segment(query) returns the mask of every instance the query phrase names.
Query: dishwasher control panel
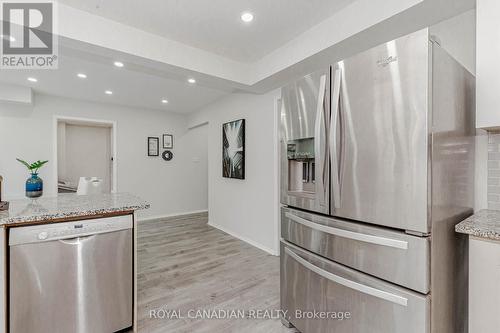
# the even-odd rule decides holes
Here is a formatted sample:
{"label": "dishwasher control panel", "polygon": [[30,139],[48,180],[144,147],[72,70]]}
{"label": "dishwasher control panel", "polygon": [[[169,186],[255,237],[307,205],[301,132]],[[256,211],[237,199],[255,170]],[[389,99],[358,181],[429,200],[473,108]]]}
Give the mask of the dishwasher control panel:
{"label": "dishwasher control panel", "polygon": [[75,238],[97,234],[118,231],[132,228],[133,224],[132,215],[119,216],[106,218],[84,220],[72,222],[56,223],[33,226],[11,228],[9,235],[9,246],[23,244],[58,240]]}
{"label": "dishwasher control panel", "polygon": [[72,236],[81,234],[96,233],[104,232],[110,230],[114,231],[114,225],[111,223],[104,223],[86,222],[85,224],[81,223],[70,226],[63,228],[57,228],[52,231],[42,231],[39,236],[43,234],[44,238],[42,239],[53,238],[57,238],[63,236]]}

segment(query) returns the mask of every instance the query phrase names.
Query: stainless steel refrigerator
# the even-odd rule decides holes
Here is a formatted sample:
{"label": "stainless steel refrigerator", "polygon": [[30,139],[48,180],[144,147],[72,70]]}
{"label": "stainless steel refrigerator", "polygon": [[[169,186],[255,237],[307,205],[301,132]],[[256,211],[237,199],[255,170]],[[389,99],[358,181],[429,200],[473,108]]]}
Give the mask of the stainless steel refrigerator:
{"label": "stainless steel refrigerator", "polygon": [[[329,68],[305,77],[282,89],[281,109],[281,306],[286,312],[282,322],[294,326],[303,333],[334,332],[358,333],[463,332],[467,331],[467,251],[465,239],[454,234],[454,225],[472,213],[474,191],[475,78],[441,47],[438,41],[432,38],[427,28],[376,47],[334,64]],[[313,317],[314,311],[325,314],[326,318]],[[347,312],[351,318],[338,319]]]}

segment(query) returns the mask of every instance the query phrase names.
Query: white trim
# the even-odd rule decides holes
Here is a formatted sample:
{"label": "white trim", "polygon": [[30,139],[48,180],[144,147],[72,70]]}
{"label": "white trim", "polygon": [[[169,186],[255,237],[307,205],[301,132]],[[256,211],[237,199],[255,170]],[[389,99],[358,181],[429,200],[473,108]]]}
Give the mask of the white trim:
{"label": "white trim", "polygon": [[117,121],[97,119],[78,117],[71,117],[59,115],[53,115],[53,160],[56,163],[52,163],[53,169],[53,176],[54,180],[53,187],[55,195],[59,194],[58,193],[58,168],[57,164],[58,158],[58,144],[57,140],[58,126],[58,121],[67,121],[78,122],[86,124],[103,125],[110,125],[111,129],[111,154],[113,158],[112,171],[112,184],[111,193],[117,193],[117,125]]}
{"label": "white trim", "polygon": [[[6,329],[3,329],[7,327],[7,305],[8,307],[7,298],[7,292],[8,288],[7,279],[7,256],[6,251],[2,251],[0,255],[0,305],[0,333],[6,333]],[[8,245],[7,234],[6,228],[2,228],[0,231],[0,245],[1,249],[5,249]]]}
{"label": "white trim", "polygon": [[53,156],[52,160],[55,162],[52,165],[53,177],[54,181],[52,185],[54,195],[58,195],[58,143],[57,136],[58,138],[57,132],[58,134],[58,118],[55,116],[53,116],[53,145],[52,143],[53,149]]}
{"label": "white trim", "polygon": [[133,325],[132,332],[138,332],[138,324],[137,326],[138,320],[138,250],[137,252],[138,246],[138,225],[137,210],[135,210],[133,214],[133,249],[134,247],[133,256],[133,288],[134,292],[133,299]]}
{"label": "white trim", "polygon": [[209,225],[226,233],[247,243],[268,253],[274,256],[279,256],[279,253],[275,250],[269,248],[261,244],[247,238],[227,229],[227,228],[221,226],[209,220],[208,225]]}
{"label": "white trim", "polygon": [[280,188],[281,184],[280,157],[280,132],[281,112],[280,108],[281,104],[281,93],[275,97],[274,107],[275,109],[273,141],[274,147],[274,156],[273,160],[274,168],[275,189],[273,197],[274,205],[274,228],[276,237],[275,238],[275,251],[279,256],[280,248],[280,227],[281,229],[280,220]]}
{"label": "white trim", "polygon": [[142,222],[146,221],[150,221],[164,218],[179,217],[189,215],[204,213],[208,213],[208,210],[195,210],[197,211],[181,212],[169,214],[165,214],[153,216],[138,217],[138,221]]}
{"label": "white trim", "polygon": [[205,125],[208,125],[209,122],[208,121],[204,121],[204,122],[193,125],[188,127],[188,130],[191,130],[196,128],[201,127]]}

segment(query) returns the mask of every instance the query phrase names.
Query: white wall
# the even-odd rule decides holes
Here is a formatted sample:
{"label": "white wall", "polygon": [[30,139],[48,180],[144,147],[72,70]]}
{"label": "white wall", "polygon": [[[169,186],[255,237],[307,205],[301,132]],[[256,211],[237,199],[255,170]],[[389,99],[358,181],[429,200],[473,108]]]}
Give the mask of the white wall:
{"label": "white wall", "polygon": [[[277,138],[276,101],[279,96],[279,90],[262,95],[240,94],[233,94],[191,115],[189,123],[191,127],[208,121],[208,151],[209,189],[209,224],[214,226],[273,254],[278,254],[278,211],[279,207],[278,198]],[[243,118],[246,122],[245,180],[222,178],[222,123]]]}
{"label": "white wall", "polygon": [[33,92],[31,88],[9,84],[0,83],[0,101],[10,103],[17,103],[21,104],[30,105],[33,103]]}
{"label": "white wall", "polygon": [[467,69],[474,74],[476,73],[476,10],[470,10],[450,19],[441,22],[431,27],[431,34],[437,37],[442,47],[452,56]]}
{"label": "white wall", "polygon": [[496,0],[477,0],[477,112],[476,127],[481,128],[500,128],[500,96],[499,92],[500,84],[500,30],[499,23],[500,1]]}
{"label": "white wall", "polygon": [[498,130],[500,126],[500,96],[499,92],[500,84],[500,66],[499,62],[500,56],[500,32],[498,16],[500,9],[500,0],[477,0],[477,31],[476,35],[477,59],[476,94],[476,109],[477,113],[476,122],[476,128],[495,129],[494,133],[488,133],[484,130],[478,130],[481,145],[480,150],[480,176],[476,180],[476,195],[481,190],[477,208],[499,209],[498,186],[498,162]]}
{"label": "white wall", "polygon": [[[14,158],[19,157],[27,160],[50,159],[50,163],[41,170],[40,175],[44,179],[45,195],[55,195],[53,185],[56,180],[53,170],[55,166],[54,155],[54,115],[116,121],[117,141],[116,153],[117,169],[117,192],[130,192],[138,195],[151,203],[151,209],[143,212],[141,216],[162,216],[207,209],[207,192],[202,188],[207,181],[205,172],[200,171],[204,162],[199,163],[193,162],[193,158],[206,159],[206,147],[197,143],[203,140],[203,131],[187,131],[186,116],[161,111],[145,110],[100,104],[36,94],[34,106],[26,106],[0,103],[0,173],[4,178],[4,191],[6,198],[20,198],[24,196],[24,183],[29,173]],[[160,136],[165,133],[174,134],[174,160],[166,162],[159,157],[147,157],[147,136]]]}

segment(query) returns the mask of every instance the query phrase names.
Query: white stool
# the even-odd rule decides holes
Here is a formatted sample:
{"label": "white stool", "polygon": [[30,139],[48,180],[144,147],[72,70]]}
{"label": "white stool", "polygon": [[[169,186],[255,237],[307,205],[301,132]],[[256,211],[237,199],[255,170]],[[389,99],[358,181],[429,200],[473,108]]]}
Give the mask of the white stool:
{"label": "white stool", "polygon": [[97,194],[102,193],[102,186],[103,180],[96,177],[80,177],[77,190],[77,195],[84,195]]}

